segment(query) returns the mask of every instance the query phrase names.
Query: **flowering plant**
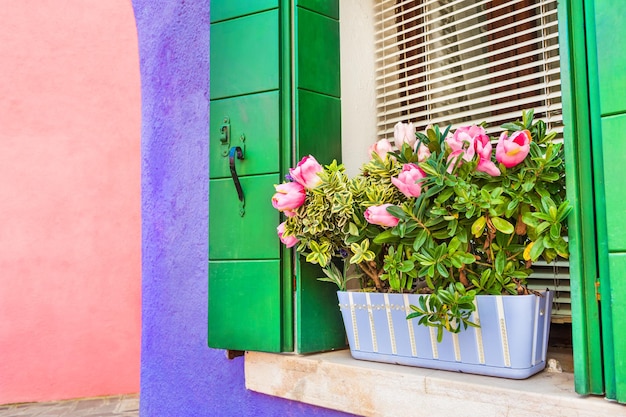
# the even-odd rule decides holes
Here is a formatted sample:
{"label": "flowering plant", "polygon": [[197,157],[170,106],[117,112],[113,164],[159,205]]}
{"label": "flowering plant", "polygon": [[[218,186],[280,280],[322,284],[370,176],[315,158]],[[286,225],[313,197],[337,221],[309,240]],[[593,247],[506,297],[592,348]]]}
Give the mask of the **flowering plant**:
{"label": "flowering plant", "polygon": [[343,291],[349,279],[360,278],[362,290],[432,294],[422,299],[407,318],[420,317],[420,323],[437,327],[440,339],[444,328],[455,333],[472,324],[470,317],[474,308],[473,297],[479,294],[530,294],[526,282],[532,262],[542,258],[550,263],[558,256],[568,258],[568,246],[564,236],[570,205],[565,199],[562,145],[553,141],[557,133],[547,133],[545,122],[533,120],[533,111],[522,113],[522,121],[505,124],[495,147],[482,125],[462,126],[451,132],[449,127],[443,131],[437,126],[428,127],[425,133],[416,133],[412,124],[397,123],[394,133],[395,146],[385,138],[369,147],[371,159],[362,166],[360,175],[348,179],[343,166],[334,161],[323,168],[311,155],[303,158],[287,177],[288,181],[277,186],[271,203],[286,215],[286,221],[277,228],[281,241],[306,256],[306,261],[322,266],[326,277],[319,279],[335,282]]}

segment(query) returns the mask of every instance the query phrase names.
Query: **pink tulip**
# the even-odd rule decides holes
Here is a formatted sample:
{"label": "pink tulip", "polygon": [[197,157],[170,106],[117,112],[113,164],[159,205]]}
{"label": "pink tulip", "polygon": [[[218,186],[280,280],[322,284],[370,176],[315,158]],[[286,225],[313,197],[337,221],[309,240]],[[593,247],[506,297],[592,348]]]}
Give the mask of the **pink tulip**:
{"label": "pink tulip", "polygon": [[284,211],[290,218],[294,213],[291,212],[301,206],[305,202],[306,194],[304,187],[300,184],[296,182],[288,182],[274,186],[277,192],[272,198],[272,203],[273,207],[280,211]]}
{"label": "pink tulip", "polygon": [[370,147],[368,151],[371,159],[375,153],[379,156],[382,161],[386,160],[388,152],[392,152],[394,149],[390,142],[386,139],[381,139],[375,143]]}
{"label": "pink tulip", "polygon": [[488,138],[484,129],[479,126],[474,125],[470,126],[462,126],[457,129],[452,137],[446,138],[446,141],[450,147],[453,153],[461,150],[463,159],[468,162],[474,158],[475,152],[475,141],[479,138],[485,137]]}
{"label": "pink tulip", "polygon": [[416,130],[412,122],[407,124],[399,122],[394,126],[394,138],[395,144],[399,149],[403,143],[407,143],[412,149],[414,147],[416,140],[415,132]]}
{"label": "pink tulip", "polygon": [[392,227],[398,225],[399,219],[393,216],[387,212],[387,207],[392,206],[391,204],[384,204],[377,206],[372,206],[366,209],[364,216],[369,223],[378,225],[386,227]]}
{"label": "pink tulip", "polygon": [[422,143],[419,143],[419,147],[417,148],[417,142],[416,144],[416,148],[415,152],[417,153],[418,158],[418,162],[423,162],[431,156],[431,153],[427,146]]}
{"label": "pink tulip", "polygon": [[404,164],[401,172],[397,178],[393,177],[391,179],[392,183],[407,197],[418,197],[421,193],[421,182],[417,182],[426,177],[426,173],[416,165],[411,163],[412,164]]}
{"label": "pink tulip", "polygon": [[312,155],[310,155],[305,157],[298,163],[296,167],[290,169],[290,175],[295,181],[303,186],[307,189],[312,189],[316,187],[322,182],[318,174],[319,172],[323,171],[323,168]]}
{"label": "pink tulip", "polygon": [[287,248],[290,248],[296,245],[299,241],[295,236],[284,236],[285,228],[285,222],[282,222],[277,228],[277,230],[279,238],[283,244],[285,244]]}
{"label": "pink tulip", "polygon": [[515,166],[522,162],[528,154],[530,149],[531,133],[527,130],[514,132],[509,139],[507,131],[503,132],[500,137],[496,147],[496,160],[508,168]]}
{"label": "pink tulip", "polygon": [[481,135],[476,139],[475,144],[476,148],[476,152],[479,156],[479,160],[478,165],[476,169],[478,171],[484,172],[492,176],[498,176],[502,174],[499,169],[491,159],[492,153],[492,145],[489,138],[485,135]]}

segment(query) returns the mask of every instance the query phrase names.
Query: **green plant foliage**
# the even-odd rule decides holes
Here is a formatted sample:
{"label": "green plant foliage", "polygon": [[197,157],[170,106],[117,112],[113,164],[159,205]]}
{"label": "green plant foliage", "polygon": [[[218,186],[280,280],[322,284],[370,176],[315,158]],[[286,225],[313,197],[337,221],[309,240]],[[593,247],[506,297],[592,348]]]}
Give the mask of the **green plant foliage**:
{"label": "green plant foliage", "polygon": [[[476,142],[455,142],[451,128],[430,127],[423,133],[416,133],[416,144],[397,144],[399,148],[388,153],[371,151],[371,160],[364,164],[359,175],[349,179],[342,165],[333,162],[318,173],[322,183],[306,192],[306,200],[285,222],[285,235],[299,238],[297,249],[308,261],[324,266],[326,276],[321,280],[334,282],[343,290],[348,280],[360,277],[362,290],[427,294],[407,317],[419,320],[420,324],[436,327],[441,340],[444,331],[457,332],[473,324],[470,319],[474,308],[474,296],[482,294],[528,294],[526,283],[532,262],[542,259],[552,263],[557,257],[568,258],[566,222],[571,206],[565,198],[563,150],[561,144],[553,142],[556,134],[547,130],[544,121],[535,121],[533,111],[522,113],[522,120],[504,125],[509,137],[525,145],[506,154],[519,158],[512,162],[503,158],[494,145],[481,154]],[[408,185],[420,184],[421,190],[417,196],[406,196],[395,183],[418,170],[422,173]],[[335,266],[336,262],[356,266],[357,272],[349,277]],[[376,212],[376,221],[371,213],[385,204],[386,210]],[[491,170],[482,169],[486,162]],[[532,137],[530,142],[520,139]]]}

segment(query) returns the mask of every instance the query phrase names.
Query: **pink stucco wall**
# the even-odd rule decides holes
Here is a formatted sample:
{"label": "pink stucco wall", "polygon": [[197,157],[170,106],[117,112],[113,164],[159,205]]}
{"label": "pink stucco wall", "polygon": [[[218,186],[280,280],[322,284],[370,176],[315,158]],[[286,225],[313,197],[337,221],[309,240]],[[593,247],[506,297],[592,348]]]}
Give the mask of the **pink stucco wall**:
{"label": "pink stucco wall", "polygon": [[130,0],[24,0],[0,2],[0,403],[69,398],[139,391],[140,317],[140,87],[136,29]]}

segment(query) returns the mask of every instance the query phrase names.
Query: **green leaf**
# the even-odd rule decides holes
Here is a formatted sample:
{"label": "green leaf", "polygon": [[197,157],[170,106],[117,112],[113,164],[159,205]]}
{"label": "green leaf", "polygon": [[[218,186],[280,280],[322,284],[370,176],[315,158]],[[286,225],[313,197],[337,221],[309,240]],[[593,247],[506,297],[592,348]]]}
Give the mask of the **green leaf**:
{"label": "green leaf", "polygon": [[520,125],[515,123],[506,123],[500,126],[502,127],[502,128],[509,131],[515,131],[522,130]]}
{"label": "green leaf", "polygon": [[533,227],[537,227],[540,223],[538,219],[533,215],[534,213],[527,211],[528,212],[524,212],[523,217],[522,215],[523,222],[529,226]]}
{"label": "green leaf", "polygon": [[514,231],[514,226],[509,222],[499,217],[493,217],[491,220],[495,228],[501,232],[507,234],[512,234]]}
{"label": "green leaf", "polygon": [[556,221],[557,219],[557,208],[554,206],[550,206],[549,211],[550,216],[553,221]]}
{"label": "green leaf", "polygon": [[449,189],[444,189],[437,197],[435,200],[436,203],[441,204],[445,202],[449,197],[453,195],[455,189],[451,188],[447,188]]}
{"label": "green leaf", "polygon": [[409,216],[402,208],[393,205],[386,208],[387,212],[396,218],[405,220],[410,217]]}
{"label": "green leaf", "polygon": [[423,162],[419,164],[419,167],[425,172],[430,175],[435,176],[439,175],[439,174],[436,169],[426,162]]}
{"label": "green leaf", "polygon": [[505,252],[501,250],[496,256],[495,263],[495,269],[498,274],[502,274],[504,272],[506,261],[506,256]]}
{"label": "green leaf", "polygon": [[567,201],[562,202],[558,209],[557,216],[557,220],[560,222],[566,219],[567,215],[568,216],[572,209],[572,207],[569,203],[569,201],[565,200]]}
{"label": "green leaf", "polygon": [[461,244],[460,240],[455,236],[451,240],[448,247],[448,253],[451,254],[457,251]]}
{"label": "green leaf", "polygon": [[422,247],[426,240],[428,236],[428,234],[427,230],[423,229],[417,234],[417,235],[413,243],[413,251],[417,251]]}
{"label": "green leaf", "polygon": [[507,217],[510,217],[515,209],[517,208],[519,204],[519,200],[517,198],[512,200],[508,203],[506,210],[506,213]]}
{"label": "green leaf", "polygon": [[477,237],[481,236],[485,227],[486,223],[486,217],[482,216],[475,220],[471,227],[471,231],[474,236]]}
{"label": "green leaf", "polygon": [[455,256],[459,259],[465,264],[471,264],[475,262],[477,260],[476,259],[472,254],[468,253],[457,253]]}
{"label": "green leaf", "polygon": [[542,222],[536,229],[537,230],[537,234],[541,234],[549,228],[551,227],[550,223],[546,222]]}
{"label": "green leaf", "polygon": [[393,234],[393,229],[387,229],[377,235],[376,236],[373,240],[374,243],[379,244],[390,243],[399,241],[399,237]]}
{"label": "green leaf", "polygon": [[400,265],[398,269],[402,272],[405,273],[406,273],[414,269],[415,265],[412,261],[408,260],[404,260]]}
{"label": "green leaf", "polygon": [[443,276],[447,278],[449,275],[449,273],[442,263],[436,263],[437,271]]}
{"label": "green leaf", "polygon": [[535,241],[530,251],[530,257],[533,262],[538,260],[539,257],[543,252],[545,248],[544,244],[544,240],[543,237],[541,237]]}
{"label": "green leaf", "polygon": [[358,236],[358,228],[354,223],[350,222],[348,226],[348,231],[350,235],[354,236]]}

